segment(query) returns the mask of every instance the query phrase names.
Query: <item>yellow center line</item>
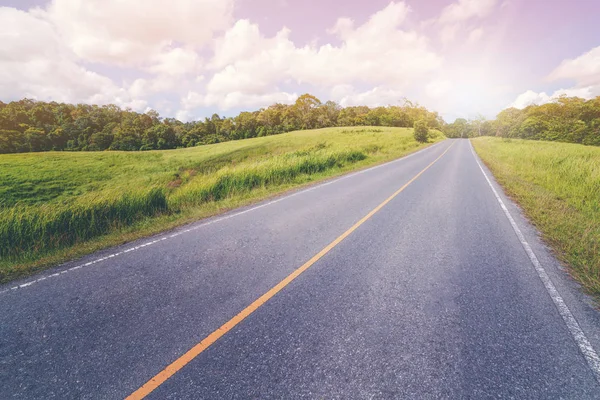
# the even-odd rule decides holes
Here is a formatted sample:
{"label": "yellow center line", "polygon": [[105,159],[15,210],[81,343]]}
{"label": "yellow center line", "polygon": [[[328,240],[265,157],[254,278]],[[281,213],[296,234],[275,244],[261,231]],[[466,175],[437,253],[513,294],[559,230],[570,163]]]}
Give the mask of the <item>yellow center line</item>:
{"label": "yellow center line", "polygon": [[452,143],[442,154],[422,170],[388,198],[371,211],[341,235],[315,255],[308,261],[289,275],[276,285],[232,318],[161,371],[142,386],[125,399],[128,400],[136,400],[144,398],[176,373],[234,327],[264,304],[330,251],[410,185],[448,152],[454,143]]}

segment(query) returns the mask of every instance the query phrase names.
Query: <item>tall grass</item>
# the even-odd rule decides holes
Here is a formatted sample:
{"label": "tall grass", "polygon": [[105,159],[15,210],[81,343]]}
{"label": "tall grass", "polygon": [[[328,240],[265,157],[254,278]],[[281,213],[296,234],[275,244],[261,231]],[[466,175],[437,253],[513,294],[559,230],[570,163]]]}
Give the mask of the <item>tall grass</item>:
{"label": "tall grass", "polygon": [[351,164],[366,159],[367,155],[360,151],[313,153],[297,152],[273,158],[265,161],[234,167],[225,167],[216,173],[195,179],[183,188],[175,193],[170,199],[171,208],[177,209],[183,206],[196,205],[210,201],[217,201],[227,197],[238,195],[259,187],[265,187],[273,185],[279,185],[294,182],[299,176],[317,174],[336,167],[340,168],[347,164]]}
{"label": "tall grass", "polygon": [[553,248],[561,259],[570,266],[571,273],[592,293],[600,296],[600,148],[573,144],[521,140],[517,139],[509,140],[494,138],[477,138],[472,141],[477,152],[509,194],[522,206],[526,214],[542,233],[544,238]]}
{"label": "tall grass", "polygon": [[104,194],[100,197],[93,197],[89,196],[71,204],[65,205],[17,206],[12,208],[0,209],[0,256],[17,256],[24,253],[39,252],[66,246],[104,234],[118,227],[131,224],[142,217],[155,215],[168,210],[167,201],[164,188],[153,187],[149,189],[126,193],[113,192]]}

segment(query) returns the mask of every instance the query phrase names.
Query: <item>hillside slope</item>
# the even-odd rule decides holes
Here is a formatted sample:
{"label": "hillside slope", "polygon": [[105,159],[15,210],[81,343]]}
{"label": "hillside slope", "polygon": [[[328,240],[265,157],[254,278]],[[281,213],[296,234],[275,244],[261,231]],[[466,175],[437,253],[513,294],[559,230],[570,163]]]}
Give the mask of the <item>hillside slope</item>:
{"label": "hillside slope", "polygon": [[[82,254],[156,232],[233,207],[251,202],[298,185],[403,156],[424,146],[413,139],[411,128],[354,127],[300,131],[279,135],[184,149],[135,153],[117,152],[96,152],[76,153],[54,152],[0,156],[0,280],[4,281]],[[440,132],[434,132],[430,143],[444,139]]]}

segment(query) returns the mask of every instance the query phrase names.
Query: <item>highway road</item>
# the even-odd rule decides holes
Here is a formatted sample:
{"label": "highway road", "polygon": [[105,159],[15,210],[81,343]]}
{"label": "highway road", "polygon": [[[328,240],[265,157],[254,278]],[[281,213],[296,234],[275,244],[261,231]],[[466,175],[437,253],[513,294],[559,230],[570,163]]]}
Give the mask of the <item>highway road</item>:
{"label": "highway road", "polygon": [[0,399],[129,399],[306,398],[437,398],[600,399],[600,315],[591,301],[568,276],[512,201],[505,196],[486,167],[481,167],[468,140],[446,140],[410,156],[133,243],[106,250],[0,288]]}

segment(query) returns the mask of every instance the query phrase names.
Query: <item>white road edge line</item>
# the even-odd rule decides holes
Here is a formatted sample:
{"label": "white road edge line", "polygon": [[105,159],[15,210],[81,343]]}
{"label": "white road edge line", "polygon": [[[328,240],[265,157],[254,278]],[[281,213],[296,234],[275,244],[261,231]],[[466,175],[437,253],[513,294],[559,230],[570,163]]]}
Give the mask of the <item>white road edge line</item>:
{"label": "white road edge line", "polygon": [[179,231],[157,239],[109,255],[104,257],[93,260],[84,264],[78,265],[50,275],[43,276],[37,279],[0,291],[0,295],[12,291],[25,288],[49,278],[54,277],[90,266],[114,257],[137,250],[180,235],[194,231],[206,226],[232,218],[257,210],[290,198],[305,193],[312,191],[317,189],[376,169],[403,161],[424,151],[431,149],[446,141],[442,141],[420,150],[397,159],[336,178],[324,183],[318,184],[309,188],[289,194],[272,201],[250,208],[246,210],[208,221],[187,229]]}
{"label": "white road edge line", "polygon": [[500,196],[494,187],[478,158],[475,152],[471,141],[469,140],[471,151],[488,184],[492,190],[504,213],[508,219],[521,244],[528,256],[536,271],[572,336],[595,376],[596,380],[600,383],[600,358],[586,336],[545,270],[529,244]]}

